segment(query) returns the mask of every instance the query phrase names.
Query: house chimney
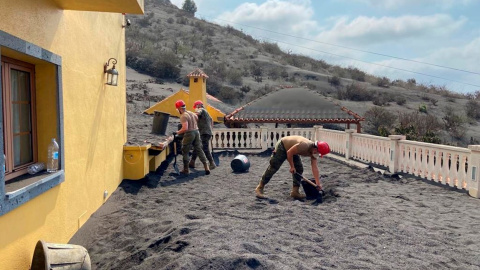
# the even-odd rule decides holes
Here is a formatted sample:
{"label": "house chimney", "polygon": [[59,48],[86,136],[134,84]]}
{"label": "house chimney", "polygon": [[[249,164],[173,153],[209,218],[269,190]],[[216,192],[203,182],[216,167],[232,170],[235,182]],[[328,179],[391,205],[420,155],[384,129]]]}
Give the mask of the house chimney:
{"label": "house chimney", "polygon": [[206,87],[206,79],[209,77],[200,69],[198,68],[193,71],[186,76],[190,78],[189,85],[189,98],[186,105],[188,110],[192,110],[194,102],[198,100],[200,100],[204,103],[204,107],[207,108]]}

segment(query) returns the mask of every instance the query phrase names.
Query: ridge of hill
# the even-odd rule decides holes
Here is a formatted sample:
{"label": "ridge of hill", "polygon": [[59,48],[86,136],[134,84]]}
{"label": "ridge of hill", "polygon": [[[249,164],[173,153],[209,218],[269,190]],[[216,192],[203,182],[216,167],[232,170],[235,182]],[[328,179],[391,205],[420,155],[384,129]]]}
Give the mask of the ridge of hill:
{"label": "ridge of hill", "polygon": [[[345,68],[329,64],[324,61],[282,51],[277,44],[259,41],[230,26],[222,26],[193,17],[166,0],[145,0],[145,15],[141,16],[128,15],[132,23],[126,30],[127,65],[131,68],[127,72],[127,94],[131,112],[140,112],[182,87],[188,89],[188,79],[186,75],[197,67],[203,69],[209,77],[207,84],[207,92],[221,100],[215,106],[226,113],[283,85],[303,87],[316,91],[366,118],[364,125],[364,132],[377,135],[404,134],[410,139],[462,146],[480,143],[480,91],[467,95],[455,93],[441,86],[417,84],[414,79],[389,81],[389,78],[372,76],[354,67]],[[341,126],[325,125],[330,128],[343,129]]]}

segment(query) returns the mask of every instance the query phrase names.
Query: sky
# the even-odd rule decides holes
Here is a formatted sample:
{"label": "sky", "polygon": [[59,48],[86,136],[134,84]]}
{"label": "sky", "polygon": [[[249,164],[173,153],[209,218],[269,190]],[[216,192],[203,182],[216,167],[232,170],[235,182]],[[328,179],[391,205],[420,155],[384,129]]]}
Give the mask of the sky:
{"label": "sky", "polygon": [[[196,17],[221,25],[229,25],[246,33],[258,40],[278,44],[284,51],[307,56],[345,67],[356,67],[370,74],[387,77],[392,80],[399,79],[406,80],[412,78],[418,83],[429,85],[444,86],[451,91],[463,93],[472,93],[480,89],[480,0],[253,0],[249,1],[233,0],[194,0],[197,6]],[[180,8],[185,0],[169,0]]]}

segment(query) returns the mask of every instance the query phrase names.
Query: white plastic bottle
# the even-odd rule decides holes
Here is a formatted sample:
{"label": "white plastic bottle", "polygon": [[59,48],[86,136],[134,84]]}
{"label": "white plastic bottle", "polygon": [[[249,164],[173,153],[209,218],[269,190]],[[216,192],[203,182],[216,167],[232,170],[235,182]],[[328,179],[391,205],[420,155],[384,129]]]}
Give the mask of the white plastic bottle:
{"label": "white plastic bottle", "polygon": [[47,172],[52,173],[52,172],[56,172],[58,169],[59,147],[55,139],[54,137],[48,147],[48,155],[47,168]]}

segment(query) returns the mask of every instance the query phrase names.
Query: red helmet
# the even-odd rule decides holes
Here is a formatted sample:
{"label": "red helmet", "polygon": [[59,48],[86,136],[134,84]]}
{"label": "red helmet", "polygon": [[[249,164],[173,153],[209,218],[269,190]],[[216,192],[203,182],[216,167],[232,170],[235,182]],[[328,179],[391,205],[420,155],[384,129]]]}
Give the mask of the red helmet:
{"label": "red helmet", "polygon": [[176,101],[175,105],[176,109],[178,109],[182,107],[185,107],[186,105],[184,101],[183,100],[180,100]]}
{"label": "red helmet", "polygon": [[318,152],[322,157],[330,152],[330,148],[328,144],[326,142],[322,141],[317,141],[316,144]]}
{"label": "red helmet", "polygon": [[193,106],[194,110],[198,105],[201,105],[203,108],[203,102],[200,100],[198,100],[194,102]]}

